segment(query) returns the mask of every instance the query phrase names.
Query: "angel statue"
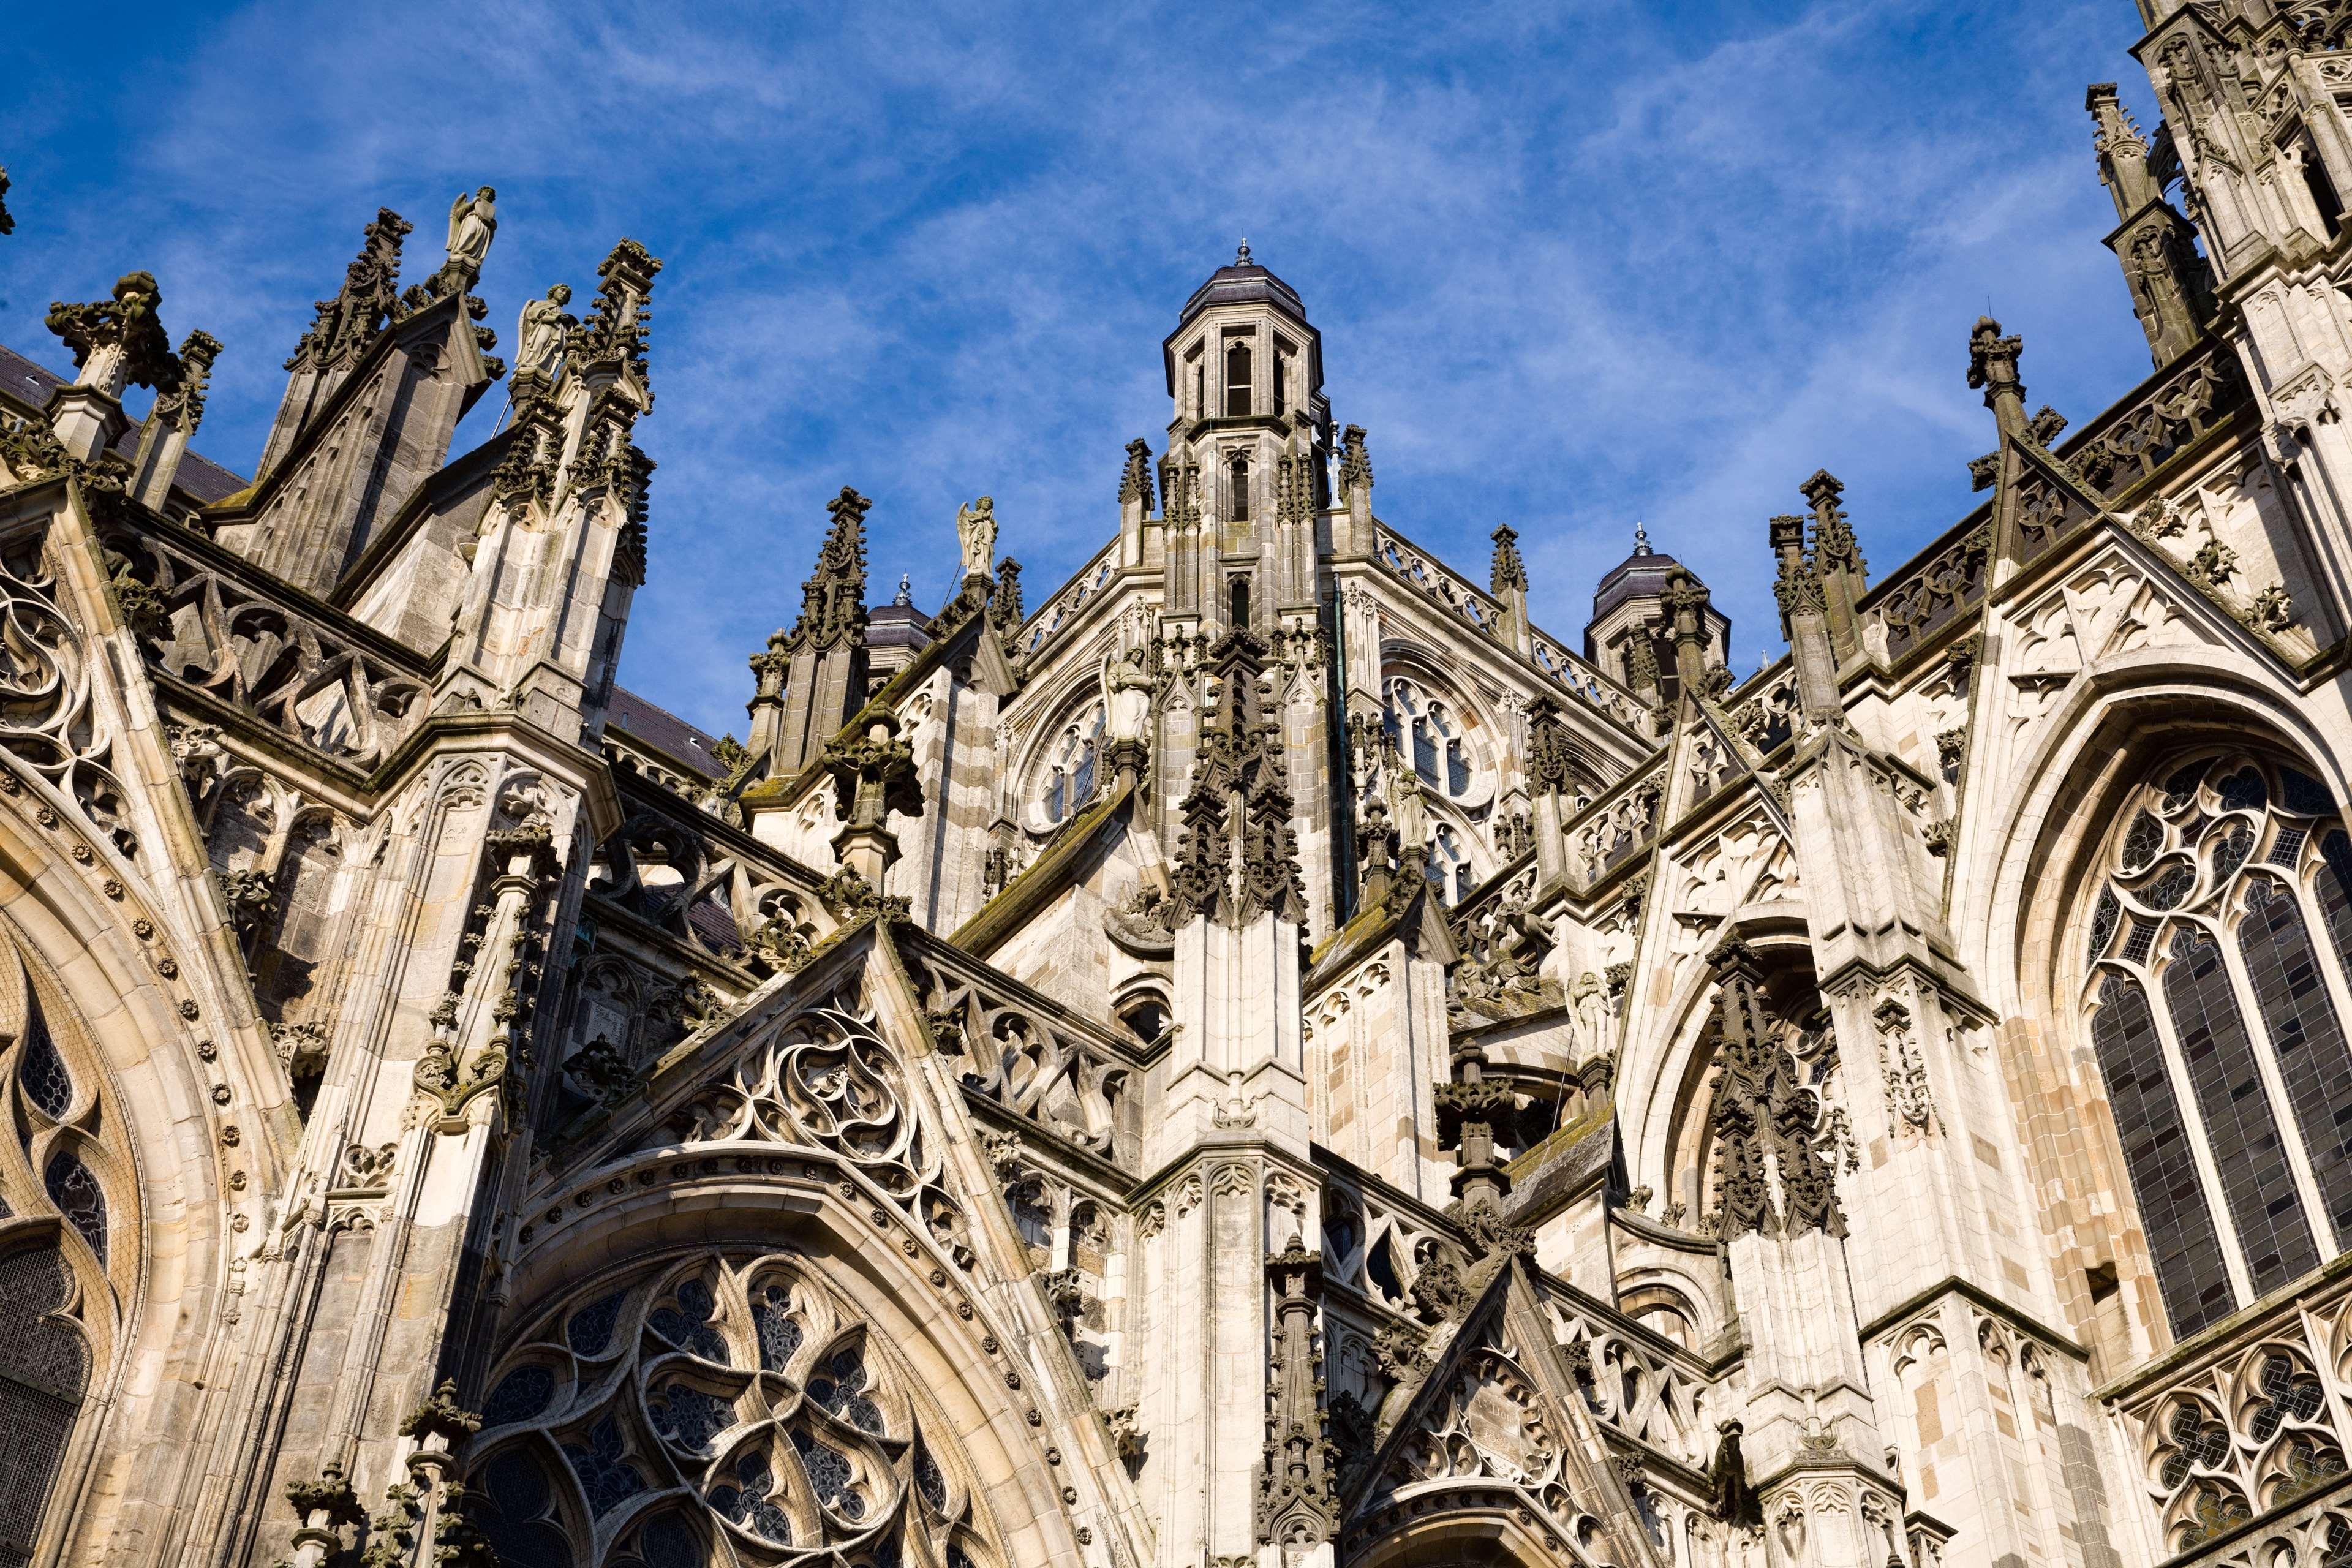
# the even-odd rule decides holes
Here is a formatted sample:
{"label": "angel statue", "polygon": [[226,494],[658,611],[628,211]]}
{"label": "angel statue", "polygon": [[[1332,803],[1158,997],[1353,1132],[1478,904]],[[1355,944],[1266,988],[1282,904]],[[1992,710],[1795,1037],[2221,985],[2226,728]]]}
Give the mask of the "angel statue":
{"label": "angel statue", "polygon": [[461,192],[453,202],[450,211],[446,248],[449,263],[463,266],[470,275],[478,277],[497,227],[494,188],[485,185],[470,195]]}
{"label": "angel statue", "polygon": [[966,579],[992,577],[993,572],[997,525],[992,508],[992,497],[982,495],[968,507],[960,505],[956,525],[961,550],[963,574]]}
{"label": "angel statue", "polygon": [[569,286],[560,283],[551,287],[544,298],[529,300],[522,308],[517,328],[517,372],[543,371],[552,374],[553,364],[560,353],[564,333],[564,309],[572,295]]}

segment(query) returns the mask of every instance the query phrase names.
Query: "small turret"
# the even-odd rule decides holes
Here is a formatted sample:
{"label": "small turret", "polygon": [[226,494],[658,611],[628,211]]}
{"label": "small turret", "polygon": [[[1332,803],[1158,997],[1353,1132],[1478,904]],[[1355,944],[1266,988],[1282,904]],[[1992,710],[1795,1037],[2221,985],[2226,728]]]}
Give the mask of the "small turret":
{"label": "small turret", "polygon": [[[1217,269],[1185,302],[1176,330],[1163,342],[1163,362],[1171,411],[1162,486],[1169,567],[1169,614],[1200,617],[1202,626],[1228,625],[1234,605],[1247,604],[1257,630],[1266,635],[1295,615],[1311,619],[1318,610],[1315,569],[1317,517],[1328,503],[1329,415],[1323,391],[1319,339],[1296,290],[1252,258],[1244,239],[1231,265]],[[1234,596],[1234,580],[1246,584],[1245,595]]]}
{"label": "small turret", "polygon": [[[1585,629],[1585,655],[1614,678],[1638,692],[1649,686],[1652,698],[1672,703],[1679,699],[1680,685],[1667,599],[1670,576],[1682,572],[1689,585],[1703,591],[1706,585],[1671,555],[1652,549],[1644,528],[1636,526],[1634,552],[1603,575],[1596,588],[1592,616]],[[1708,668],[1727,664],[1730,620],[1709,602],[1696,610],[1698,646]]]}

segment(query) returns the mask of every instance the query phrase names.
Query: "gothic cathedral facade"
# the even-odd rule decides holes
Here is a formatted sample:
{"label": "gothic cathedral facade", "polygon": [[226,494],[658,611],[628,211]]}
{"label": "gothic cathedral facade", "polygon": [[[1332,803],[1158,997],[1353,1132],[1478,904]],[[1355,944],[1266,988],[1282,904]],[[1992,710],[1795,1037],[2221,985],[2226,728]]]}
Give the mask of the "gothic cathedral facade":
{"label": "gothic cathedral facade", "polygon": [[[615,685],[632,595],[648,570],[653,256],[622,240],[575,314],[561,285],[526,309],[504,365],[478,299],[495,193],[458,198],[444,264],[403,286],[404,218],[384,209],[289,359],[284,403],[249,478],[193,452],[217,342],[167,336],[156,278],[49,313],[71,370],[0,355],[0,1568],[2149,1568],[2352,1564],[2352,4],[2139,0],[2161,125],[2143,134],[2105,86],[2087,103],[2151,377],[2078,425],[2028,401],[2021,339],[1978,321],[1964,365],[1987,410],[1977,508],[1874,582],[1833,476],[1789,477],[1803,508],[1763,522],[1788,654],[1740,680],[1705,584],[1647,541],[1601,577],[1580,647],[1536,626],[1514,530],[1497,525],[1484,587],[1381,514],[1366,431],[1334,420],[1306,303],[1244,250],[1185,301],[1163,346],[1168,426],[1129,445],[1096,556],[1031,612],[985,497],[954,520],[964,570],[940,610],[868,603],[865,497],[841,490],[794,621],[751,658],[747,740],[712,738]],[[487,442],[452,457],[458,420],[501,381],[508,409]]]}

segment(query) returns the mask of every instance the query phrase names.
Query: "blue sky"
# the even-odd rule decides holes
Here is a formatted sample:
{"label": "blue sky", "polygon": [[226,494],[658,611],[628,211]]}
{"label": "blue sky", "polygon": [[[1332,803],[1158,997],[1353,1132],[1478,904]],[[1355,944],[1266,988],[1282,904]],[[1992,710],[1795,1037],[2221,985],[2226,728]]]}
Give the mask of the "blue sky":
{"label": "blue sky", "polygon": [[[1734,665],[1744,674],[1778,644],[1763,526],[1816,467],[1837,472],[1874,573],[1889,571],[1969,505],[1966,460],[1992,445],[1990,417],[1963,384],[1968,329],[1988,304],[2025,342],[2030,393],[2079,421],[2150,370],[2105,236],[2114,215],[2092,166],[2084,85],[2113,79],[2152,126],[2130,0],[1683,3],[1564,0],[1540,5],[568,6],[486,3],[139,8],[93,35],[64,6],[20,18],[0,137],[18,230],[0,242],[0,340],[55,366],[67,357],[40,322],[48,300],[97,298],[125,269],[154,271],[173,336],[201,326],[226,342],[198,448],[248,473],[284,384],[280,364],[382,204],[411,217],[410,279],[437,265],[442,219],[457,189],[496,184],[501,226],[480,287],[503,341],[523,300],[562,279],[585,299],[598,258],[625,233],[667,261],[654,300],[652,562],[625,645],[624,682],[709,728],[741,730],[747,654],[793,616],[835,492],[846,482],[873,498],[871,597],[885,600],[903,570],[927,609],[948,591],[956,502],[989,491],[1034,605],[1113,531],[1124,442],[1165,443],[1159,346],[1185,295],[1248,234],[1255,258],[1297,287],[1321,332],[1334,416],[1369,427],[1381,515],[1482,581],[1493,526],[1519,529],[1543,626],[1577,638],[1596,576],[1626,553],[1633,522],[1700,571],[1734,620]],[[502,388],[460,430],[461,447],[488,434]]]}

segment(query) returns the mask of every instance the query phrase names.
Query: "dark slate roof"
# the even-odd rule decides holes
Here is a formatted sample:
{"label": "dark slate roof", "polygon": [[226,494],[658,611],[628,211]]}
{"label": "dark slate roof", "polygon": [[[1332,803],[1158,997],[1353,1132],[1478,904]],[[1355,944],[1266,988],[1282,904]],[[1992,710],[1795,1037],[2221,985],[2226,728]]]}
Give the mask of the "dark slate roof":
{"label": "dark slate roof", "polygon": [[716,739],[670,712],[629,691],[615,687],[609,711],[607,723],[673,759],[719,779],[728,772],[713,754]]}
{"label": "dark slate roof", "polygon": [[1666,552],[1653,551],[1643,544],[1601,577],[1596,586],[1592,620],[1600,620],[1618,605],[1632,598],[1663,595],[1666,573],[1679,563]]}
{"label": "dark slate roof", "polygon": [[[67,382],[62,377],[0,344],[0,397],[21,404],[26,412],[37,413],[44,408],[50,395]],[[206,506],[247,488],[248,480],[193,451],[184,456],[175,479],[176,487]],[[141,427],[133,423],[117,441],[113,448],[128,459],[135,455]]]}
{"label": "dark slate roof", "polygon": [[1305,325],[1307,320],[1302,301],[1295,289],[1266,268],[1248,261],[1245,243],[1234,264],[1218,268],[1190,298],[1181,312],[1178,331],[1203,310],[1213,306],[1270,302]]}
{"label": "dark slate roof", "polygon": [[868,613],[868,645],[880,644],[919,647],[929,639],[931,618],[911,605],[893,603],[871,607]]}

